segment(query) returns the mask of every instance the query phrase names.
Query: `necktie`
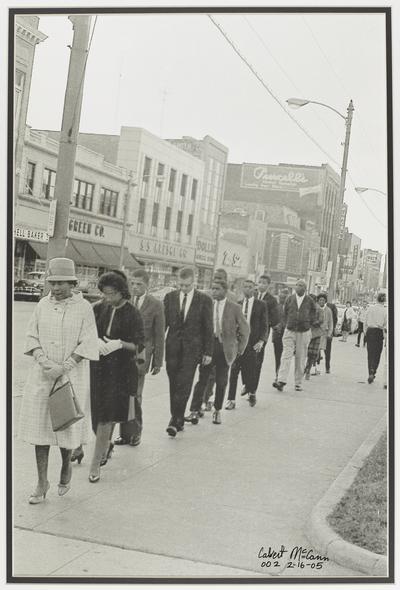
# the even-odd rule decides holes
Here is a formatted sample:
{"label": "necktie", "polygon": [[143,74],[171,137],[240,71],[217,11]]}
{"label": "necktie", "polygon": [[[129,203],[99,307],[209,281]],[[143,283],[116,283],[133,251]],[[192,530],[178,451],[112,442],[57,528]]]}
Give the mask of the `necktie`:
{"label": "necktie", "polygon": [[139,296],[135,296],[135,300],[134,304],[136,308],[139,308]]}
{"label": "necktie", "polygon": [[220,325],[219,308],[219,301],[216,301],[216,307],[215,305],[216,315],[216,319],[215,334],[219,341],[221,341],[221,329]]}
{"label": "necktie", "polygon": [[248,314],[248,310],[249,298],[246,297],[245,301],[245,305],[244,314],[247,321]]}
{"label": "necktie", "polygon": [[180,312],[180,318],[182,323],[184,322],[185,318],[185,311],[187,299],[187,294],[185,293],[184,295],[182,304]]}

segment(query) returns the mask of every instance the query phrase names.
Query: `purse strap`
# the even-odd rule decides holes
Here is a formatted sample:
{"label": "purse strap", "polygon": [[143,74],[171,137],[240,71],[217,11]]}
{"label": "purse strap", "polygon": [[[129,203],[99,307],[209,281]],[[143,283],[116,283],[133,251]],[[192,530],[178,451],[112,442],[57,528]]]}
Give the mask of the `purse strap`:
{"label": "purse strap", "polygon": [[[55,381],[53,385],[49,395],[52,395],[55,389],[57,382],[65,375],[60,375]],[[70,381],[68,377],[67,378],[67,382],[69,382],[71,386],[72,391],[73,391],[71,382]]]}

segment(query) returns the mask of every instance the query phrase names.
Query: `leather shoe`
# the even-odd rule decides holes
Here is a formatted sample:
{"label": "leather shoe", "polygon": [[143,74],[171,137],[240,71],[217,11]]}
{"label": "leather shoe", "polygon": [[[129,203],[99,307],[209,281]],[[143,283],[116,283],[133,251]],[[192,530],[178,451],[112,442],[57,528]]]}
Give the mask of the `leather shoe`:
{"label": "leather shoe", "polygon": [[370,384],[374,381],[375,377],[373,374],[370,374],[368,378],[368,383]]}
{"label": "leather shoe", "polygon": [[254,407],[256,404],[256,395],[254,394],[249,394],[249,403],[250,407]]}
{"label": "leather shoe", "polygon": [[166,430],[169,436],[174,437],[176,436],[177,432],[177,428],[175,426],[169,425]]}
{"label": "leather shoe", "polygon": [[235,409],[235,401],[232,400],[228,400],[225,408],[227,410],[231,410]]}
{"label": "leather shoe", "polygon": [[135,436],[132,436],[129,442],[129,445],[132,446],[138,446],[141,442],[141,436],[139,435]]}
{"label": "leather shoe", "polygon": [[241,394],[239,395],[243,396],[247,395],[248,392],[247,391],[246,386],[243,386],[241,392]]}
{"label": "leather shoe", "polygon": [[277,381],[279,382],[274,382],[273,385],[274,388],[278,389],[278,391],[282,392],[284,387],[287,384],[281,381]]}
{"label": "leather shoe", "polygon": [[176,428],[177,432],[183,432],[184,430],[184,425],[182,424],[181,426],[177,426]]}
{"label": "leather shoe", "polygon": [[197,412],[191,412],[189,415],[184,418],[185,423],[186,422],[190,422],[194,425],[197,425],[199,421],[199,418]]}
{"label": "leather shoe", "polygon": [[128,444],[128,441],[125,439],[121,437],[119,437],[115,439],[114,442],[115,445],[124,445]]}
{"label": "leather shoe", "polygon": [[221,415],[220,411],[215,411],[213,414],[213,420],[212,420],[214,424],[221,424]]}

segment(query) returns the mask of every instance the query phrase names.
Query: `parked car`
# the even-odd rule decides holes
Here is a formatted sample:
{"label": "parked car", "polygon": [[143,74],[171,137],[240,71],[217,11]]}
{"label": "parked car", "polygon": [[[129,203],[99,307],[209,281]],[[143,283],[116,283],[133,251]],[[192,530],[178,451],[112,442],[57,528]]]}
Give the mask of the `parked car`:
{"label": "parked car", "polygon": [[39,301],[42,295],[42,290],[38,287],[31,284],[27,280],[21,279],[14,283],[14,300],[19,301]]}
{"label": "parked car", "polygon": [[45,272],[43,271],[35,271],[27,273],[26,277],[24,280],[33,287],[39,288],[43,294],[45,279]]}

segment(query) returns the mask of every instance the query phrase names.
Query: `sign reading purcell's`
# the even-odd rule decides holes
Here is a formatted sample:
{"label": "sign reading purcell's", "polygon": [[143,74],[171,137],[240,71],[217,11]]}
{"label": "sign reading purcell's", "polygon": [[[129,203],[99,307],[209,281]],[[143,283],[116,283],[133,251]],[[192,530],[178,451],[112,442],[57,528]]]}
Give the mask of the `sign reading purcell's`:
{"label": "sign reading purcell's", "polygon": [[244,188],[249,188],[267,190],[297,191],[302,188],[318,184],[319,180],[319,171],[307,170],[307,175],[303,170],[299,170],[294,167],[287,167],[279,165],[242,164],[242,169],[241,186]]}

